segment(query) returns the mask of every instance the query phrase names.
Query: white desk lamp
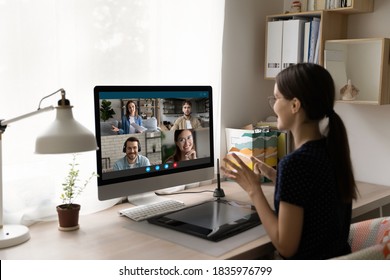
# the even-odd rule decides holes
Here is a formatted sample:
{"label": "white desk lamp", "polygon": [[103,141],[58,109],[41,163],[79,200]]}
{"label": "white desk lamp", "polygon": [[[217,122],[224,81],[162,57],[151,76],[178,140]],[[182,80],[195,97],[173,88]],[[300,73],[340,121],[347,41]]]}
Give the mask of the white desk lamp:
{"label": "white desk lamp", "polygon": [[[36,139],[36,148],[35,152],[39,154],[50,154],[73,153],[96,150],[97,148],[95,137],[91,132],[80,124],[73,118],[72,109],[68,100],[65,99],[65,89],[60,89],[55,92],[41,99],[37,111],[32,112],[9,120],[0,120],[0,248],[4,248],[14,246],[22,243],[30,239],[29,229],[25,226],[21,225],[3,225],[3,214],[2,157],[2,149],[1,138],[8,124],[21,120],[40,113],[55,109],[57,110],[56,119],[43,134]],[[61,92],[62,98],[58,102],[58,107],[49,106],[41,109],[40,107],[42,100],[55,94]]]}

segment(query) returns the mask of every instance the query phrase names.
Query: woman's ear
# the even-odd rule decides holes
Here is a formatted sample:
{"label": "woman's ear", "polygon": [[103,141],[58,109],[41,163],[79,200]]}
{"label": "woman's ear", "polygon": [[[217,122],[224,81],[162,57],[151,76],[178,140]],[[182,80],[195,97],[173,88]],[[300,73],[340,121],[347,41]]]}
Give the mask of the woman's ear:
{"label": "woman's ear", "polygon": [[291,109],[293,114],[294,114],[298,113],[301,107],[301,103],[299,99],[295,98],[294,97],[291,101]]}

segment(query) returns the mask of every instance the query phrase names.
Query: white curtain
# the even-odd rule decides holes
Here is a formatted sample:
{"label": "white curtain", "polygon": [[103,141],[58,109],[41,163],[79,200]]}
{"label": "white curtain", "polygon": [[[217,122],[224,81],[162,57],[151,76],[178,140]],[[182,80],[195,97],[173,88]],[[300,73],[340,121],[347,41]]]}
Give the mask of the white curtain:
{"label": "white curtain", "polygon": [[[94,85],[212,85],[214,93],[215,143],[220,142],[220,105],[222,45],[225,0],[11,0],[0,0],[0,119],[9,119],[36,110],[40,99],[60,88],[64,88],[74,108],[74,115],[77,120],[94,132],[93,91]],[[56,217],[55,206],[61,202],[59,198],[72,155],[33,155],[36,136],[54,119],[54,113],[49,112],[9,125],[2,137],[2,144],[4,219],[6,223],[16,223],[31,224],[36,221]],[[115,200],[100,202],[97,198],[96,179],[87,188],[77,202],[82,205],[82,214],[98,211],[114,204]],[[95,152],[79,154],[78,159],[82,179],[88,177],[91,172],[96,170]],[[55,104],[59,96],[43,101],[42,107]],[[215,151],[219,158],[218,145]]]}

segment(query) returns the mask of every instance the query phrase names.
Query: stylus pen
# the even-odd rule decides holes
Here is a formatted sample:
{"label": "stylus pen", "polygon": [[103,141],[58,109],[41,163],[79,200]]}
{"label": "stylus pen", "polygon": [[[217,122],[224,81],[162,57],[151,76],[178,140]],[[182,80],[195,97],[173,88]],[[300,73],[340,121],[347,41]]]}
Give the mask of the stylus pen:
{"label": "stylus pen", "polygon": [[220,173],[219,166],[219,159],[217,159],[217,187],[214,191],[214,192],[213,196],[217,198],[218,199],[225,196],[225,194],[222,188],[221,187]]}
{"label": "stylus pen", "polygon": [[221,184],[220,175],[220,170],[219,163],[219,159],[217,159],[217,186],[219,189]]}

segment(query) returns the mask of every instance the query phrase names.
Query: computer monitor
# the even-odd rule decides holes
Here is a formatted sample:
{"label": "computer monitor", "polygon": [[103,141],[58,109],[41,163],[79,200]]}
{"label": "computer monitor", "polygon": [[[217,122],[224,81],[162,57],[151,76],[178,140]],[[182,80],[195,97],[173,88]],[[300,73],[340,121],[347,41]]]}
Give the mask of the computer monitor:
{"label": "computer monitor", "polygon": [[[211,86],[95,86],[94,91],[95,125],[96,136],[99,149],[97,150],[98,196],[99,200],[140,195],[141,198],[158,190],[214,179],[213,121],[212,90]],[[185,131],[190,131],[196,155],[186,160],[172,159],[171,155],[175,153],[178,140],[187,142],[188,132],[184,138],[176,139],[178,134]],[[136,152],[147,159],[147,166],[133,165],[135,166],[126,165],[126,142],[131,137],[136,138],[138,147]],[[191,103],[191,117],[198,119],[194,123],[183,121],[191,127],[177,127],[173,126],[176,120],[183,115],[183,105],[185,101]],[[136,122],[136,125],[125,126],[128,119],[126,112],[128,104],[133,103],[138,115],[129,122]],[[145,202],[133,202],[137,204],[147,203]],[[145,158],[141,161],[145,163]]]}

